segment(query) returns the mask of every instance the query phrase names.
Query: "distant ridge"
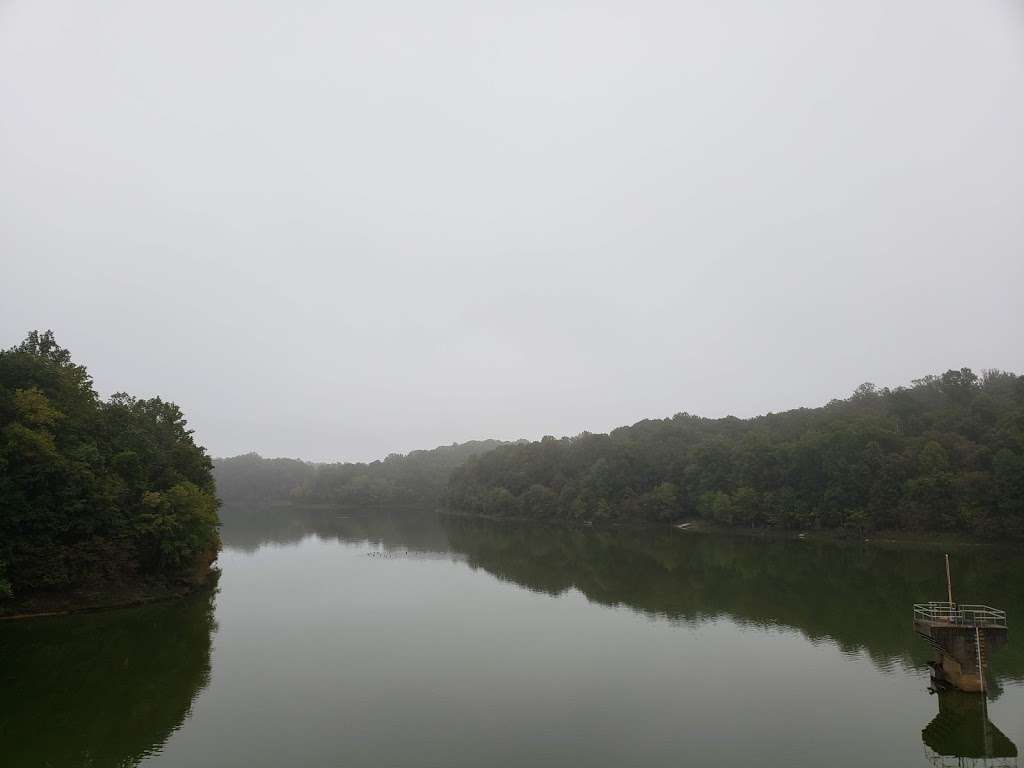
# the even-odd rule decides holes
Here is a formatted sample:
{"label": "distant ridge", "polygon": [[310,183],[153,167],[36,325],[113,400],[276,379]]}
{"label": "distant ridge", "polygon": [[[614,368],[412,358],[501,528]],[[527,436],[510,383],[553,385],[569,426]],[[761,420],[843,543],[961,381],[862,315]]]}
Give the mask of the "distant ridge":
{"label": "distant ridge", "polygon": [[915,380],[910,387],[882,388],[863,383],[851,396],[817,408],[805,408],[746,419],[709,419],[683,413],[661,420],[646,420],[611,432],[503,446],[473,459],[452,473],[444,504],[453,511],[490,516],[575,521],[632,521],[671,522],[699,517],[726,526],[849,530],[861,534],[874,529],[963,532],[992,537],[1024,538],[1024,377],[997,370],[984,371],[980,377],[967,367]]}
{"label": "distant ridge", "polygon": [[391,454],[384,459],[367,463],[318,463],[286,458],[264,458],[256,453],[214,459],[214,475],[218,494],[224,502],[260,502],[283,501],[369,505],[404,503],[436,503],[445,489],[451,471],[472,457],[481,455],[507,443],[497,440],[479,440],[442,446],[429,450],[416,450],[406,454]]}

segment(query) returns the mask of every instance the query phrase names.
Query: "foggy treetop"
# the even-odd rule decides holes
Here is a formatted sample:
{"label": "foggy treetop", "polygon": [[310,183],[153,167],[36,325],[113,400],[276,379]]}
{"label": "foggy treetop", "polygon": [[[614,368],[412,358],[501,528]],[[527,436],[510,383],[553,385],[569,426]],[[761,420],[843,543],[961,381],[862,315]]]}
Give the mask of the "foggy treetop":
{"label": "foggy treetop", "polygon": [[683,412],[667,419],[650,419],[603,434],[585,432],[576,436],[509,443],[482,441],[418,451],[369,463],[321,464],[249,454],[214,461],[219,494],[228,502],[314,502],[376,510],[411,503],[430,510],[440,504],[452,511],[494,517],[591,522],[669,523],[700,517],[721,525],[780,528],[965,532],[984,537],[1024,537],[1024,377],[993,369],[978,375],[964,368],[915,380],[910,387],[882,388],[864,383],[848,398],[834,400],[822,408],[803,408],[751,418],[704,418]]}
{"label": "foggy treetop", "polygon": [[19,598],[39,592],[70,594],[86,588],[107,592],[139,589],[138,585],[154,581],[190,583],[203,580],[220,547],[215,490],[210,461],[204,449],[195,443],[180,407],[160,398],[140,399],[121,392],[106,400],[98,398],[86,367],[73,361],[70,352],[56,343],[53,333],[32,331],[20,345],[0,350],[0,614],[7,608],[4,598]]}
{"label": "foggy treetop", "polygon": [[882,389],[865,383],[848,399],[834,401],[822,408],[802,409],[750,419],[706,419],[681,412],[670,419],[644,421],[611,432],[505,446],[473,459],[453,472],[447,493],[447,505],[457,511],[495,516],[580,521],[671,521],[699,517],[725,525],[798,529],[831,528],[969,532],[985,536],[1024,537],[1024,376],[989,370],[981,378],[966,368],[917,380],[910,388]]}

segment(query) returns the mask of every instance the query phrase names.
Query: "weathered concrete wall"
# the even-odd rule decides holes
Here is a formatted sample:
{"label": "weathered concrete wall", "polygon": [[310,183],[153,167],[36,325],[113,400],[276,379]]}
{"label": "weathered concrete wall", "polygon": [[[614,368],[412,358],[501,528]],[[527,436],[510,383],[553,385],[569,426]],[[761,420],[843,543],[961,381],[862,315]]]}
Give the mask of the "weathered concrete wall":
{"label": "weathered concrete wall", "polygon": [[928,622],[915,622],[915,631],[932,639],[942,650],[936,649],[936,658],[931,667],[936,678],[962,691],[971,692],[981,692],[985,690],[983,676],[987,668],[988,660],[993,652],[1007,642],[1007,629],[987,628],[977,630],[982,640],[982,668],[979,670],[975,628]]}

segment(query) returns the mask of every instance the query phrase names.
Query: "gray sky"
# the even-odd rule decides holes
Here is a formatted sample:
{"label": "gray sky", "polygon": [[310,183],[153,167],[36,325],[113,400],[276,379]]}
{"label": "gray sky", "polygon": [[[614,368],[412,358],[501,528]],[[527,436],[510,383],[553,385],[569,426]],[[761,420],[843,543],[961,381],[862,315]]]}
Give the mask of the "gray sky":
{"label": "gray sky", "polygon": [[200,441],[218,456],[248,451],[316,459],[360,459],[479,437],[513,438],[595,431],[677,412],[744,416],[825,402],[867,380],[890,386],[951,367],[1024,369],[1024,8],[1020,0],[725,0],[721,2],[353,2],[0,0],[0,345],[16,344],[30,328],[50,328],[91,371],[101,393],[159,394],[182,405]]}

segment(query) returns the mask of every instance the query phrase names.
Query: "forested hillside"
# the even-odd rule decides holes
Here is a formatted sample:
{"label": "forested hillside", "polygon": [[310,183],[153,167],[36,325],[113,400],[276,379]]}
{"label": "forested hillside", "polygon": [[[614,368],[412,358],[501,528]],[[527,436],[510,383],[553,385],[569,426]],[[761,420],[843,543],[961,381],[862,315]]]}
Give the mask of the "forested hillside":
{"label": "forested hillside", "polygon": [[219,496],[227,502],[255,502],[284,501],[368,505],[437,502],[445,489],[450,473],[472,456],[481,455],[503,444],[496,440],[482,440],[401,454],[391,454],[385,459],[368,463],[314,463],[284,458],[266,459],[254,453],[214,460],[214,474]]}
{"label": "forested hillside", "polygon": [[746,419],[709,419],[681,413],[669,419],[644,421],[611,432],[504,446],[472,460],[452,474],[445,504],[454,511],[501,517],[574,520],[672,521],[697,517],[723,524],[798,529],[847,527],[855,530],[964,531],[986,536],[1024,537],[1024,377],[1000,371],[987,371],[980,377],[967,368],[913,381],[912,386],[887,389],[864,383],[851,397],[827,405]]}
{"label": "forested hillside", "polygon": [[195,444],[180,408],[159,398],[140,400],[123,393],[101,401],[84,366],[74,363],[68,351],[58,346],[51,333],[32,333],[18,346],[0,352],[0,614],[6,601],[41,592],[60,593],[86,587],[95,590],[123,586],[149,578],[195,581],[205,575],[220,546],[211,463],[203,448]]}

